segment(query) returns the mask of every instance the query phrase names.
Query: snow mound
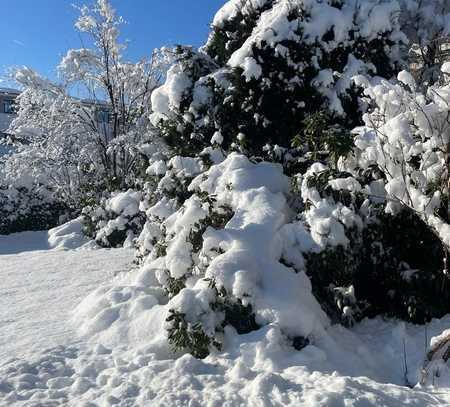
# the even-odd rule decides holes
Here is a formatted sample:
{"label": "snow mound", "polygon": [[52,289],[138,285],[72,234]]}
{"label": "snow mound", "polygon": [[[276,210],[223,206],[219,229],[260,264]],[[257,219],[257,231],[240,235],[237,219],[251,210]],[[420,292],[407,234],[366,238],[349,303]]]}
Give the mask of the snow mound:
{"label": "snow mound", "polygon": [[83,226],[81,216],[62,225],[49,230],[48,233],[48,239],[49,247],[55,249],[66,249],[91,248],[95,247],[95,243],[89,240],[83,233]]}

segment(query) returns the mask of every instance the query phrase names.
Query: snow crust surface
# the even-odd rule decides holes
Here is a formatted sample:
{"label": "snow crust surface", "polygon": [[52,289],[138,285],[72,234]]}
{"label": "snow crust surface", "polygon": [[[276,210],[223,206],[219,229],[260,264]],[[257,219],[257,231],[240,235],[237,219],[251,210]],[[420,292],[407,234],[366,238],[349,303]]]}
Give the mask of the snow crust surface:
{"label": "snow crust surface", "polygon": [[[15,357],[21,357],[37,353],[50,347],[71,342],[75,336],[75,327],[68,322],[70,315],[74,308],[90,290],[119,273],[129,268],[133,254],[131,250],[121,249],[116,251],[105,250],[83,251],[65,251],[55,250],[23,252],[18,254],[0,256],[0,267],[2,283],[0,290],[0,361]],[[43,235],[35,234],[35,238]]]}

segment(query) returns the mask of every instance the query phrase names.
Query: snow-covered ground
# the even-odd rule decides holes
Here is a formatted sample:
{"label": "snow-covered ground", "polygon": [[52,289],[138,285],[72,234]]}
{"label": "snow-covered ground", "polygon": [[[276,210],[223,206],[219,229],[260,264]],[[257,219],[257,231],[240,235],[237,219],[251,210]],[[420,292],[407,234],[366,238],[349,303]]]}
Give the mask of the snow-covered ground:
{"label": "snow-covered ground", "polygon": [[50,347],[71,342],[75,336],[75,327],[69,323],[70,314],[86,294],[118,273],[128,269],[133,255],[131,250],[121,249],[117,250],[53,251],[36,251],[0,256],[1,283],[0,292],[0,360],[3,361],[11,357],[29,356]]}
{"label": "snow-covered ground", "polygon": [[[160,323],[157,306],[148,303],[146,294],[127,284],[140,273],[132,270],[133,251],[128,249],[93,249],[88,245],[81,249],[63,250],[67,246],[75,247],[75,234],[68,240],[59,230],[59,241],[55,244],[55,233],[35,232],[0,237],[0,270],[2,283],[0,290],[0,406],[55,406],[304,406],[450,406],[450,392],[444,387],[409,388],[404,385],[406,380],[415,385],[424,355],[426,341],[450,326],[450,316],[431,322],[427,328],[379,319],[364,321],[351,330],[338,326],[329,327],[325,336],[315,338],[312,344],[299,351],[284,343],[278,328],[269,325],[249,334],[239,336],[231,331],[225,333],[224,352],[212,354],[202,361],[185,354],[175,359],[155,333]],[[141,326],[124,331],[128,313],[142,314]],[[141,295],[141,300],[128,306],[130,298]],[[105,304],[105,292],[109,292],[109,303]],[[88,325],[84,324],[83,317],[92,319]],[[408,372],[405,377],[405,353]],[[141,333],[148,331],[148,341]],[[98,313],[94,316],[88,314],[94,310]],[[97,332],[110,333],[103,336]]]}

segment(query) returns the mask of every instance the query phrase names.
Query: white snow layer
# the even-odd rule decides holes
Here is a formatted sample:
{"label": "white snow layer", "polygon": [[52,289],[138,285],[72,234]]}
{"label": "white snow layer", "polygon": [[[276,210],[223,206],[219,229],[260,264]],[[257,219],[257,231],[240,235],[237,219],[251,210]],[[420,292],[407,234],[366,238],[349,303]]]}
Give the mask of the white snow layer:
{"label": "white snow layer", "polygon": [[[0,289],[0,364],[4,363],[6,359],[27,356],[40,352],[50,347],[72,342],[77,328],[68,322],[72,311],[88,292],[104,282],[111,279],[115,274],[129,269],[133,255],[133,251],[122,249],[113,251],[101,249],[99,250],[67,251],[57,250],[25,251],[21,253],[0,256],[0,270],[2,282]],[[17,246],[16,236],[9,239],[2,239],[2,244],[10,241]],[[35,234],[34,238],[42,238],[43,234]]]}
{"label": "white snow layer", "polygon": [[446,62],[442,65],[441,70],[442,72],[448,74],[450,74],[450,62]]}

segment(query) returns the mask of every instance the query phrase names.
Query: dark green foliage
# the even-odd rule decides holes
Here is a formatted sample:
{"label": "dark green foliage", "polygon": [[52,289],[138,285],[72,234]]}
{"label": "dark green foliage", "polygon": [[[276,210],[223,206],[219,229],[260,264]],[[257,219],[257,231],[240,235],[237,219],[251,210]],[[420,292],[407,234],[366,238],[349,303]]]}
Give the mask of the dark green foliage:
{"label": "dark green foliage", "polygon": [[93,181],[92,183],[80,185],[79,191],[80,193],[79,205],[81,209],[87,207],[98,205],[101,199],[102,192],[103,186],[99,185],[95,185]]}
{"label": "dark green foliage", "polygon": [[100,246],[105,247],[111,247],[115,248],[123,246],[127,236],[127,230],[125,229],[121,230],[117,229],[114,229],[107,237],[106,239],[107,243],[102,239],[103,240],[98,240],[96,241]]}
{"label": "dark green foliage", "polygon": [[165,285],[164,290],[170,299],[171,298],[175,296],[184,288],[185,288],[186,279],[185,277],[179,278],[178,279],[174,278],[169,275],[167,279],[167,283]]}
{"label": "dark green foliage", "polygon": [[96,233],[96,224],[90,216],[86,216],[86,215],[82,217],[83,229],[83,233],[85,236],[94,237]]}
{"label": "dark green foliage", "polygon": [[175,174],[171,177],[171,182],[169,187],[165,186],[161,193],[168,198],[173,200],[175,197],[180,204],[189,198],[193,193],[187,189],[192,180],[192,177],[180,177]]}
{"label": "dark green foliage", "polygon": [[217,229],[223,229],[228,221],[231,219],[234,214],[230,206],[224,205],[217,205],[216,197],[207,193],[201,192],[197,192],[196,194],[202,201],[208,205],[208,215],[195,224],[193,226],[190,232],[188,241],[192,244],[193,252],[198,253],[201,249],[203,245],[203,235],[207,228],[210,227]]}
{"label": "dark green foliage", "polygon": [[250,304],[245,306],[240,299],[233,301],[227,299],[227,297],[225,297],[222,305],[222,309],[225,313],[225,317],[224,326],[229,325],[233,326],[239,334],[245,334],[253,331],[259,329],[259,326],[256,322],[252,307]]}
{"label": "dark green foliage", "polygon": [[[135,236],[139,235],[146,220],[144,213],[139,211],[133,215],[129,214],[125,215],[116,213],[112,210],[108,208],[108,196],[101,200],[99,204],[85,207],[82,212],[83,232],[86,236],[94,239],[99,246],[104,247],[114,247],[112,248],[122,247],[130,232]],[[121,220],[114,225],[114,220]]]}
{"label": "dark green foliage", "polygon": [[244,1],[237,5],[236,17],[224,21],[223,27],[212,27],[212,31],[208,40],[206,51],[212,58],[222,66],[226,63],[233,53],[242,46],[245,41],[251,34],[261,13],[271,8],[273,0],[266,2],[260,10],[253,4],[248,4],[245,12],[243,12]]}
{"label": "dark green foliage", "polygon": [[[443,256],[442,247],[439,240],[414,213],[405,210],[396,216],[380,214],[377,224],[372,225],[365,236],[364,245],[367,249],[361,266],[360,287],[359,292],[373,305],[369,311],[371,316],[382,313],[417,323],[422,323],[428,321],[432,318],[438,318],[450,312],[450,297],[448,276],[442,274],[442,262]],[[409,270],[417,270],[409,278],[405,272]]]}
{"label": "dark green foliage", "polygon": [[230,219],[233,217],[234,213],[230,206],[226,205],[220,205],[215,209],[211,210],[207,219],[204,226],[210,226],[216,229],[223,229]]}
{"label": "dark green foliage", "polygon": [[[311,280],[313,293],[332,320],[351,325],[353,321],[347,321],[343,311],[344,306],[350,306],[354,319],[358,319],[363,316],[359,310],[364,307],[356,283],[357,276],[360,270],[358,260],[351,257],[356,253],[341,246],[335,248],[330,248],[318,253],[309,253],[305,255],[307,266],[307,273]],[[344,289],[352,285],[355,286],[356,295],[360,302],[355,304],[348,304],[343,302],[339,295]],[[356,245],[360,247],[358,239]],[[356,240],[359,237],[355,236]]]}
{"label": "dark green foliage", "polygon": [[[329,181],[350,177],[351,174],[333,169],[327,169],[310,176],[306,181],[307,187],[316,189],[320,196],[332,203],[340,203],[364,219],[364,228],[344,226],[348,243],[346,247],[339,245],[335,247],[329,246],[320,252],[305,253],[306,271],[311,280],[314,293],[326,311],[334,320],[349,324],[364,317],[372,317],[380,314],[417,323],[422,323],[434,317],[440,317],[450,311],[450,294],[446,288],[449,284],[448,277],[442,271],[443,250],[440,241],[418,216],[415,212],[405,209],[395,215],[385,214],[383,203],[377,204],[372,202],[367,208],[367,195],[362,192],[351,192],[347,190],[335,190],[329,185]],[[355,179],[363,186],[380,177],[376,168],[371,168]],[[360,211],[365,204],[365,211]]]}
{"label": "dark green foliage", "polygon": [[104,173],[100,174],[95,171],[87,164],[80,165],[80,171],[82,175],[82,181],[78,187],[75,196],[71,197],[72,201],[72,206],[82,209],[88,207],[93,207],[100,204],[102,199],[106,195],[110,194],[116,191],[124,191],[129,189],[138,190],[142,188],[144,182],[148,181],[148,177],[145,172],[148,167],[149,161],[148,157],[144,154],[140,153],[136,151],[136,155],[128,174],[125,174],[125,177],[119,177],[109,174]]}
{"label": "dark green foliage", "polygon": [[231,297],[223,287],[218,288],[216,282],[213,280],[209,280],[210,287],[213,288],[216,294],[216,302],[211,305],[212,309],[216,311],[223,312],[225,316],[220,330],[229,325],[233,326],[239,334],[245,334],[258,329],[259,327],[256,322],[254,313],[250,304],[246,305],[243,304],[241,299]]}
{"label": "dark green foliage", "polygon": [[[307,255],[307,272],[311,280],[314,293],[328,313],[335,320],[342,321],[342,305],[348,305],[352,310],[354,319],[383,315],[398,318],[416,323],[423,323],[433,318],[438,318],[450,312],[449,277],[442,273],[442,246],[436,237],[416,215],[406,210],[395,216],[384,214],[381,209],[377,216],[377,221],[368,224],[361,234],[356,230],[346,232],[350,241],[348,249],[341,246],[328,249],[320,253],[311,253]],[[337,304],[336,289],[346,288],[353,285],[357,302]]]}
{"label": "dark green foliage", "polygon": [[76,215],[76,212],[63,202],[58,199],[49,189],[37,186],[32,189],[22,187],[11,189],[0,189],[0,234],[8,234],[26,231],[31,231],[46,230],[56,226]]}
{"label": "dark green foliage", "polygon": [[335,190],[329,185],[329,181],[353,176],[349,173],[333,169],[327,169],[308,177],[307,184],[309,188],[316,188],[321,195],[325,197],[332,198],[335,202],[339,202],[346,206],[359,208],[366,198],[366,196],[360,193],[356,193],[345,190]]}
{"label": "dark green foliage", "polygon": [[315,161],[321,160],[326,160],[333,163],[336,168],[339,157],[343,156],[347,156],[353,147],[353,138],[349,131],[336,122],[330,114],[324,111],[318,111],[307,116],[303,122],[303,132],[294,137],[292,144],[293,147],[302,148],[306,148],[311,159]]}
{"label": "dark green foliage", "polygon": [[173,310],[169,310],[169,315],[165,321],[171,325],[168,329],[168,340],[174,351],[181,351],[186,350],[197,358],[202,359],[208,356],[210,351],[210,346],[214,346],[218,349],[221,350],[221,345],[212,338],[205,334],[200,323],[192,324],[186,323],[185,314]]}
{"label": "dark green foliage", "polygon": [[193,85],[185,93],[180,106],[174,110],[170,120],[161,120],[158,124],[158,128],[161,136],[174,152],[179,153],[185,156],[196,156],[203,148],[206,143],[204,132],[197,130],[190,120],[186,120],[185,114],[192,116],[188,111],[189,107],[193,100],[193,95],[194,83],[206,76],[218,68],[217,64],[212,60],[206,54],[195,51],[191,47],[177,46],[175,50],[175,61],[182,66],[185,73],[191,80]]}
{"label": "dark green foliage", "polygon": [[[319,72],[326,70],[331,72],[335,81],[340,79],[350,58],[356,58],[375,68],[377,74],[389,78],[395,74],[397,68],[390,58],[390,49],[395,45],[390,39],[390,32],[383,32],[370,41],[361,38],[358,29],[349,29],[347,41],[336,46],[333,27],[321,38],[312,43],[303,37],[301,22],[310,18],[301,3],[293,5],[287,19],[300,22],[295,34],[299,36],[299,40],[285,39],[273,44],[262,41],[252,45],[250,54],[262,70],[260,78],[245,78],[240,67],[231,67],[226,64],[231,55],[242,46],[251,33],[262,13],[273,7],[274,1],[266,1],[261,9],[250,6],[250,2],[243,2],[234,17],[213,28],[204,51],[214,60],[215,64],[204,55],[180,48],[180,68],[192,79],[193,85],[186,93],[178,110],[173,110],[171,117],[161,121],[160,126],[168,144],[184,155],[198,154],[209,142],[215,131],[219,130],[223,138],[222,147],[226,150],[238,149],[250,155],[261,156],[266,145],[277,145],[288,148],[294,147],[302,152],[306,149],[315,155],[326,151],[326,157],[335,163],[340,155],[348,152],[352,141],[349,130],[362,124],[359,98],[362,91],[353,85],[337,96],[344,111],[338,114],[329,106],[329,101],[320,90],[316,82]],[[190,111],[195,85],[206,86],[211,95],[211,100],[196,112]],[[348,3],[343,1],[331,3],[339,9]],[[239,133],[245,134],[245,142],[236,140]],[[279,52],[279,47],[283,48],[286,52]]]}
{"label": "dark green foliage", "polygon": [[155,248],[155,254],[157,258],[166,256],[167,249],[167,245],[162,242],[158,242],[154,244]]}
{"label": "dark green foliage", "polygon": [[[225,205],[220,205],[215,209],[216,200],[214,196],[200,193],[196,194],[201,197],[202,201],[209,204],[209,215],[193,225],[191,229],[187,240],[192,246],[192,254],[194,255],[199,253],[203,246],[203,234],[209,226],[218,229],[222,229],[233,216],[233,212],[231,208]],[[165,290],[171,298],[180,292],[185,286],[186,276],[179,279],[174,278],[169,276],[165,289]],[[164,251],[158,253],[157,257],[164,256],[166,248],[164,246]],[[161,247],[161,243],[157,243],[158,247]]]}
{"label": "dark green foliage", "polygon": [[173,309],[169,310],[169,315],[166,320],[169,342],[174,351],[187,351],[195,357],[201,359],[207,357],[212,346],[221,351],[222,345],[218,337],[227,325],[233,326],[239,334],[245,334],[258,329],[259,325],[256,323],[251,304],[243,305],[242,300],[231,297],[222,286],[219,290],[214,280],[207,280],[209,283],[209,287],[213,289],[215,293],[215,301],[210,304],[211,310],[214,312],[220,313],[224,316],[221,324],[215,327],[215,335],[208,335],[200,322],[192,324],[186,321],[186,314]]}

